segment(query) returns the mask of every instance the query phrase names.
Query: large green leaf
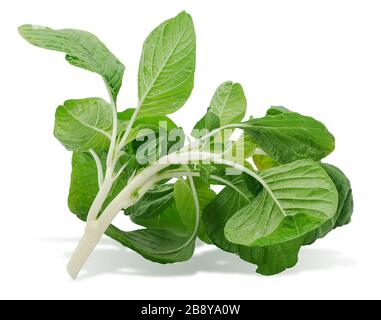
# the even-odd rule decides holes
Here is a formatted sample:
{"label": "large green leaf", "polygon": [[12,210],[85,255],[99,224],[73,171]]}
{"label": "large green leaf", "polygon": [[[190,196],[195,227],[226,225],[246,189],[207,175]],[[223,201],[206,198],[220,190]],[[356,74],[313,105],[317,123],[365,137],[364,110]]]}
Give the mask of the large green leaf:
{"label": "large green leaf", "polygon": [[[70,210],[83,220],[85,220],[92,203],[95,198],[97,193],[99,190],[97,174],[97,169],[95,161],[90,153],[80,152],[74,152],[72,158],[72,169],[70,187],[68,201],[68,205]],[[129,163],[114,184],[103,206],[104,208],[124,187],[137,166],[135,158],[129,155],[126,155],[121,159]],[[107,152],[100,153],[100,158],[104,169],[105,167]],[[118,171],[120,163],[118,164],[117,169]]]}
{"label": "large green leaf", "polygon": [[298,238],[317,228],[333,217],[336,211],[338,202],[338,196],[336,188],[329,176],[319,165],[311,160],[300,160],[289,164],[276,167],[261,172],[260,176],[265,184],[264,188],[251,203],[238,211],[225,225],[225,236],[231,242],[248,246],[265,246],[281,243]]}
{"label": "large green leaf", "polygon": [[111,105],[107,103],[101,98],[88,98],[76,100],[68,100],[62,105],[57,108],[55,116],[54,136],[69,150],[76,151],[87,151],[91,149],[98,151],[107,150],[110,143],[110,133],[112,129],[112,112]]}
{"label": "large green leaf", "polygon": [[144,229],[127,232],[121,230],[110,224],[110,227],[106,230],[106,234],[123,245],[137,252],[147,259],[160,263],[172,263],[185,261],[191,258],[193,254],[195,245],[195,240],[188,242],[189,237],[184,237],[178,236],[166,230]]}
{"label": "large green leaf", "polygon": [[322,238],[335,228],[348,224],[350,222],[353,209],[353,201],[351,185],[348,179],[341,170],[334,166],[329,164],[320,164],[323,168],[328,174],[335,185],[338,192],[338,204],[336,212],[334,216],[318,228],[314,230],[307,234],[304,238],[304,245],[311,244],[317,240],[317,239]]}
{"label": "large green leaf", "polygon": [[164,115],[172,113],[182,107],[190,95],[193,88],[195,67],[196,47],[195,33],[192,20],[189,14],[182,12],[174,18],[167,20],[152,31],[145,41],[144,44],[139,67],[138,84],[140,111],[140,115],[153,116]]}
{"label": "large green leaf", "polygon": [[285,112],[272,115],[268,115],[262,118],[252,119],[245,123],[245,130],[252,136],[259,147],[264,150],[266,154],[279,163],[287,163],[301,159],[312,159],[317,161],[323,158],[329,154],[334,150],[335,141],[332,135],[322,123],[310,117],[304,116],[294,112]]}
{"label": "large green leaf", "polygon": [[115,57],[97,37],[91,33],[79,30],[69,29],[55,30],[45,27],[30,25],[24,25],[19,27],[19,32],[23,38],[32,44],[39,47],[66,53],[66,60],[73,65],[97,73],[102,76],[107,84],[112,95],[115,100],[122,84],[122,80],[125,68],[123,64]]}
{"label": "large green leaf", "polygon": [[242,175],[234,178],[234,189],[228,186],[224,188],[204,210],[203,215],[203,220],[206,232],[213,243],[223,250],[237,254],[244,260],[257,265],[257,272],[261,274],[268,275],[279,273],[295,265],[297,261],[297,257],[301,246],[301,239],[298,239],[275,245],[260,247],[249,247],[229,242],[225,237],[223,229],[227,221],[239,210],[251,202],[261,189],[259,184],[250,177]]}

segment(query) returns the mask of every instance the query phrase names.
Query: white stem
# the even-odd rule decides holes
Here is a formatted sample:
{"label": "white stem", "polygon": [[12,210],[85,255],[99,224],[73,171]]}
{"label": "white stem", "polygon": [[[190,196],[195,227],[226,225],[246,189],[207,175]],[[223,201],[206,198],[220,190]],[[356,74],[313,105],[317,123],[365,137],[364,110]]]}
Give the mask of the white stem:
{"label": "white stem", "polygon": [[[113,156],[115,147],[117,132],[117,110],[116,103],[112,95],[109,86],[105,80],[105,84],[108,92],[111,105],[112,109],[112,133],[110,141],[110,145],[108,151],[106,161],[106,172],[103,180],[103,170],[102,173],[102,182],[99,186],[99,190],[88,212],[87,221],[94,221],[97,217],[105,200],[106,200],[108,194],[112,187],[114,181],[112,177],[115,165],[115,163],[113,160]],[[99,168],[98,171],[98,184],[100,180],[99,177]]]}
{"label": "white stem", "polygon": [[[197,172],[192,172],[188,173],[184,171],[167,171],[162,174],[158,176],[163,180],[174,178],[176,178],[186,176],[190,174],[193,176],[199,177],[201,173]],[[243,198],[249,202],[250,200],[243,192],[232,183],[229,181],[225,179],[215,175],[210,175],[210,178],[217,181],[221,182],[222,184],[227,186],[231,188],[241,195]]]}
{"label": "white stem", "polygon": [[139,112],[141,105],[141,103],[139,103],[139,104],[132,115],[130,120],[129,121],[125,131],[122,137],[122,138],[116,147],[116,153],[115,158],[118,159],[120,151],[124,146],[126,143],[131,130],[134,123]]}
{"label": "white stem", "polygon": [[106,163],[107,167],[109,168],[109,167],[113,169],[114,164],[113,160],[113,156],[116,142],[117,134],[117,109],[116,102],[112,95],[110,88],[106,81],[105,82],[105,83],[108,93],[112,109],[112,132],[110,144],[107,156]]}
{"label": "white stem", "polygon": [[99,157],[95,152],[94,150],[90,149],[89,152],[93,157],[95,161],[97,169],[98,180],[98,184],[99,188],[100,188],[103,182],[103,170],[100,158]]}
{"label": "white stem", "polygon": [[[106,208],[101,216],[96,220],[87,222],[84,234],[77,246],[70,259],[67,266],[67,270],[70,276],[75,279],[102,236],[115,217],[123,208],[127,208],[137,202],[153,185],[157,180],[154,179],[140,188],[140,179],[132,180],[131,183],[125,188],[123,193],[119,193]],[[135,190],[140,189],[141,191],[136,197]]]}
{"label": "white stem", "polygon": [[[158,181],[163,179],[161,175],[157,175],[158,172],[172,164],[187,164],[193,161],[200,161],[210,160],[214,162],[231,166],[252,176],[256,179],[272,194],[267,185],[257,174],[242,166],[231,161],[225,160],[214,154],[203,152],[176,153],[163,156],[163,162],[149,166],[131,180],[127,185],[111,202],[106,208],[97,220],[88,219],[88,226],[82,239],[79,243],[68,265],[68,271],[71,276],[75,278],[100,239],[102,235],[115,217],[123,208],[127,208],[135,203]],[[112,187],[112,179],[106,175],[102,188],[106,183],[106,181],[111,181]],[[96,202],[98,195],[103,194],[101,189],[92,205]]]}
{"label": "white stem", "polygon": [[120,168],[113,178],[113,181],[116,181],[120,175],[124,170],[127,167],[128,163],[129,162],[125,162]]}
{"label": "white stem", "polygon": [[111,174],[111,170],[107,167],[105,177],[93,202],[90,208],[87,216],[87,220],[88,222],[96,220],[99,213],[105,200],[111,189],[114,181],[113,180]]}

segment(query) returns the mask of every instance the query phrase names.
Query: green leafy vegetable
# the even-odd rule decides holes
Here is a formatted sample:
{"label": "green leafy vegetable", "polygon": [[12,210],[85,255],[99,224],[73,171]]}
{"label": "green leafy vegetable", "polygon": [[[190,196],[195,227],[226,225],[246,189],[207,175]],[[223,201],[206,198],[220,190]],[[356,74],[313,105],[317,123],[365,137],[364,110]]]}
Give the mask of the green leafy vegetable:
{"label": "green leafy vegetable", "polygon": [[[335,142],[333,136],[321,122],[279,106],[270,107],[264,117],[244,120],[247,104],[242,85],[229,81],[223,82],[216,90],[205,115],[194,125],[193,138],[186,139],[184,131],[167,116],[181,108],[185,103],[193,90],[196,52],[196,39],[192,19],[185,11],[162,23],[149,34],[144,43],[140,61],[138,79],[138,102],[135,107],[118,111],[117,96],[122,84],[124,66],[97,37],[87,32],[71,29],[56,30],[28,25],[19,27],[20,35],[33,45],[66,53],[66,60],[71,64],[96,73],[102,76],[109,94],[109,102],[99,98],[69,99],[56,109],[54,135],[72,155],[72,168],[68,204],[70,211],[87,224],[85,231],[67,266],[68,273],[75,278],[100,239],[104,234],[151,261],[162,263],[173,263],[189,260],[193,255],[197,238],[208,244],[237,255],[242,259],[258,266],[257,272],[264,275],[276,274],[294,266],[297,262],[300,249],[325,236],[334,229],[350,222],[353,209],[352,189],[348,179],[337,167],[319,162],[334,150]],[[115,217],[121,212],[140,228],[130,231],[125,231],[112,224]],[[236,129],[244,131],[235,138]]]}

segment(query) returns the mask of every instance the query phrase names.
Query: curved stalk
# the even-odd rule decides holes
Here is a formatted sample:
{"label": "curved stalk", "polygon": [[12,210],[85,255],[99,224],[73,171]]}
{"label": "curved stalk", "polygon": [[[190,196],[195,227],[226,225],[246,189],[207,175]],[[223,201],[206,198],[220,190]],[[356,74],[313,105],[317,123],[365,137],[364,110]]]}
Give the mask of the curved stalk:
{"label": "curved stalk", "polygon": [[93,157],[96,164],[97,169],[98,183],[99,188],[100,188],[103,182],[103,170],[100,158],[99,157],[95,152],[94,150],[90,149],[89,152]]}
{"label": "curved stalk", "polygon": [[[139,174],[132,178],[125,188],[114,198],[99,217],[97,220],[88,220],[84,235],[82,239],[79,243],[69,263],[67,268],[70,275],[75,278],[105,231],[115,217],[123,208],[127,208],[135,203],[157,182],[163,179],[163,175],[157,175],[161,170],[172,164],[187,164],[196,161],[210,160],[215,163],[224,164],[245,172],[259,181],[270,194],[273,194],[265,182],[255,173],[244,167],[231,161],[222,159],[221,156],[210,153],[202,152],[191,152],[187,153],[174,153],[164,156],[162,163],[155,164],[148,167]],[[102,186],[105,186],[106,181],[110,181],[112,187],[112,179],[106,178]]]}

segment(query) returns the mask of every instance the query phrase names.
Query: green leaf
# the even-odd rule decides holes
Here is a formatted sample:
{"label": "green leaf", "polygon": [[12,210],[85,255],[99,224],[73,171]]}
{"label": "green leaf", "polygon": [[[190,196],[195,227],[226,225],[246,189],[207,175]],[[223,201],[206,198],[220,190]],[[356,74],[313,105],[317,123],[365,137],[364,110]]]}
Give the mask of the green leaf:
{"label": "green leaf", "polygon": [[265,154],[254,154],[252,158],[253,158],[254,163],[258,170],[262,171],[263,170],[269,169],[271,168],[279,165],[279,163],[278,163],[267,155]]}
{"label": "green leaf", "polygon": [[208,110],[206,114],[197,122],[192,131],[192,135],[196,138],[200,138],[203,134],[203,130],[207,130],[208,132],[220,127],[220,121],[219,117],[208,108]]}
{"label": "green leaf", "polygon": [[175,235],[165,230],[144,229],[127,232],[121,230],[112,225],[106,230],[106,235],[135,251],[147,259],[156,262],[164,264],[185,261],[191,258],[193,254],[195,245],[195,241],[192,241],[184,247],[189,238]]}
{"label": "green leaf", "polygon": [[111,105],[99,98],[89,98],[77,100],[68,100],[62,105],[57,108],[55,116],[54,136],[69,150],[76,151],[87,151],[91,149],[98,151],[107,150],[110,143],[110,133],[112,129],[112,112]]}
{"label": "green leaf", "polygon": [[223,250],[234,253],[238,253],[238,245],[227,240],[224,234],[224,228],[226,223],[230,218],[234,214],[241,208],[242,208],[252,201],[254,197],[248,189],[242,175],[240,175],[233,180],[234,190],[230,187],[225,187],[214,199],[211,203],[206,206],[203,212],[203,221],[205,228],[207,234],[214,244]]}
{"label": "green leaf", "polygon": [[239,254],[240,258],[248,262],[258,265],[256,272],[265,275],[272,275],[277,274],[283,271],[296,265],[298,261],[298,254],[300,250],[302,243],[302,238],[298,238],[282,243],[263,247],[259,247],[251,248],[252,247],[239,246]]}
{"label": "green leaf", "polygon": [[107,84],[112,96],[115,101],[121,86],[125,67],[106,47],[96,36],[88,32],[72,29],[55,30],[45,27],[30,25],[24,25],[19,27],[19,32],[22,37],[30,43],[36,46],[43,48],[62,52],[66,53],[66,60],[73,65],[101,75]]}
{"label": "green leaf", "polygon": [[[72,158],[72,169],[70,187],[68,200],[68,204],[70,211],[76,214],[80,219],[85,220],[92,203],[99,189],[98,183],[97,168],[94,159],[90,153],[80,152],[74,152]],[[121,159],[128,164],[125,169],[117,179],[104,203],[103,208],[105,208],[111,201],[124,187],[138,164],[133,156],[129,155],[126,155]],[[105,167],[107,153],[104,152],[99,155],[104,169]],[[117,170],[120,168],[117,165]]]}
{"label": "green leaf", "polygon": [[335,215],[338,202],[338,196],[336,188],[329,176],[319,165],[311,160],[300,160],[289,164],[272,168],[261,172],[260,176],[265,184],[264,188],[252,202],[237,212],[225,225],[225,236],[231,242],[248,246],[266,246],[284,242],[298,238],[317,228]]}
{"label": "green leaf", "polygon": [[[135,205],[125,210],[129,214],[132,221],[137,224],[152,229],[159,229],[166,230],[176,235],[182,236],[189,235],[193,232],[195,225],[195,208],[193,195],[188,181],[179,180],[174,184],[169,184],[158,186],[152,190],[147,192]],[[207,184],[203,183],[200,179],[194,178],[195,186],[201,211],[215,196],[215,192],[209,188]],[[201,230],[204,227],[200,226]]]}
{"label": "green leaf", "polygon": [[153,30],[144,43],[139,67],[138,84],[140,111],[140,116],[156,116],[170,114],[182,107],[190,95],[193,88],[195,67],[196,47],[195,33],[192,19],[189,14],[182,12],[174,18],[166,21]]}
{"label": "green leaf", "polygon": [[271,107],[267,110],[266,115],[277,115],[283,113],[291,112],[290,110],[282,106],[273,106]]}
{"label": "green leaf", "polygon": [[230,156],[238,162],[244,162],[242,161],[253,156],[255,152],[256,148],[256,146],[255,142],[252,137],[245,132],[232,144],[231,149],[231,151]]}
{"label": "green leaf", "polygon": [[189,234],[188,228],[185,225],[179,213],[178,213],[174,197],[174,184],[167,184],[158,186],[152,190],[147,192],[136,204],[126,210],[126,213],[130,215],[131,220],[135,223],[150,229],[159,229],[166,230],[176,235],[184,236]]}
{"label": "green leaf", "polygon": [[236,212],[251,202],[261,189],[259,183],[249,177],[242,175],[234,179],[234,189],[230,187],[225,187],[204,210],[203,215],[203,220],[206,231],[213,243],[223,250],[237,254],[244,260],[258,265],[257,272],[266,275],[276,274],[295,265],[297,261],[297,257],[301,246],[301,239],[298,239],[275,245],[262,247],[247,247],[229,242],[225,237],[223,230],[226,223]]}
{"label": "green leaf", "polygon": [[244,126],[247,133],[251,135],[259,147],[264,150],[266,154],[279,163],[287,163],[302,159],[310,159],[318,161],[332,152],[335,146],[335,142],[334,138],[322,123],[310,117],[304,116],[294,112],[287,112],[247,121]]}
{"label": "green leaf", "polygon": [[241,121],[246,113],[247,102],[242,88],[240,84],[228,81],[221,84],[217,89],[211,101],[209,109],[212,112],[217,115],[220,120],[220,125],[223,126],[229,124],[237,123]]}
{"label": "green leaf", "polygon": [[[189,181],[179,180],[175,183],[174,196],[176,204],[177,211],[181,217],[184,224],[187,228],[190,233],[194,230],[196,221],[195,216],[196,211],[193,194],[189,185]],[[215,196],[215,192],[209,188],[208,184],[201,180],[193,177],[195,185],[198,199],[201,211]]]}
{"label": "green leaf", "polygon": [[317,239],[322,238],[335,228],[348,224],[350,222],[353,209],[353,199],[351,185],[348,179],[341,170],[334,166],[329,164],[320,164],[323,168],[328,174],[335,185],[338,192],[338,204],[337,209],[335,215],[321,226],[307,234],[304,238],[304,245],[311,244],[317,240]]}
{"label": "green leaf", "polygon": [[[153,126],[157,127],[157,128],[166,126],[167,130],[169,131],[173,129],[177,129],[178,127],[169,117],[165,116],[145,116],[143,117],[139,115],[136,119],[133,124],[133,127],[142,127],[147,126],[151,127]],[[118,120],[124,123],[124,127],[125,127],[127,123],[131,118],[135,110],[134,108],[130,108],[118,113]]]}

